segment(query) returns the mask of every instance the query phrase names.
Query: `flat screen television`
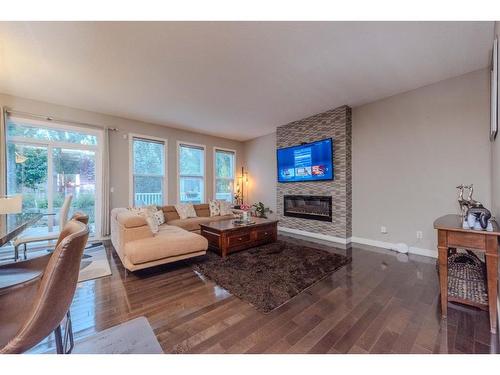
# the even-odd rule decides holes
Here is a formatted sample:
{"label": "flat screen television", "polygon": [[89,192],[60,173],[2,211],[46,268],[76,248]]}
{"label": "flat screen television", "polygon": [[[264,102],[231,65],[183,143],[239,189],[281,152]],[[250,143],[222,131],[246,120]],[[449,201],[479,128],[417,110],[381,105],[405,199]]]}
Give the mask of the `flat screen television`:
{"label": "flat screen television", "polygon": [[332,138],[329,138],[314,142],[285,148],[277,149],[278,182],[284,183],[289,182],[320,181],[329,180],[334,180],[333,149],[333,145]]}

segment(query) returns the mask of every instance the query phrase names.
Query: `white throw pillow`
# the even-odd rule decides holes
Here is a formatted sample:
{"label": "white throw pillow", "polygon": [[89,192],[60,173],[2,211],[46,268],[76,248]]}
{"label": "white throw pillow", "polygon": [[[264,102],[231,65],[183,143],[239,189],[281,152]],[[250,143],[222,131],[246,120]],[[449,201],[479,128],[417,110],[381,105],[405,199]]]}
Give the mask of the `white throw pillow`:
{"label": "white throw pillow", "polygon": [[164,224],[165,223],[165,219],[164,214],[162,210],[158,210],[153,213],[153,217],[158,225]]}
{"label": "white throw pillow", "polygon": [[210,200],[209,203],[210,216],[212,217],[221,215],[220,210],[220,206],[218,201],[214,200]]}
{"label": "white throw pillow", "polygon": [[157,234],[159,231],[159,226],[154,216],[145,216],[146,221],[150,229],[153,234]]}
{"label": "white throw pillow", "polygon": [[177,204],[176,203],[175,208],[180,218],[180,219],[184,219],[197,217],[196,211],[195,210],[193,204],[189,203],[180,203],[182,204]]}
{"label": "white throw pillow", "polygon": [[150,206],[136,207],[129,207],[128,210],[136,214],[141,214],[145,212],[149,214],[147,215],[151,215],[158,210],[156,206],[152,205],[148,205]]}
{"label": "white throw pillow", "polygon": [[227,201],[219,201],[220,213],[221,216],[229,215],[233,215],[232,207],[232,203]]}

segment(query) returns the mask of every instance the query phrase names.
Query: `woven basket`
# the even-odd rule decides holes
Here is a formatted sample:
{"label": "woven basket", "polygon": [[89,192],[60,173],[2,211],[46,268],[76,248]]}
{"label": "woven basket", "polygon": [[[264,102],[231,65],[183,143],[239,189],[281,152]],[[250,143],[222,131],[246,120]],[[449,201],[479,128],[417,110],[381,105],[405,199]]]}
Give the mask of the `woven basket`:
{"label": "woven basket", "polygon": [[467,253],[458,252],[448,257],[448,292],[449,296],[461,299],[466,299],[478,304],[484,305],[488,305],[488,298],[486,286],[486,271],[485,264],[476,256],[472,252],[468,251]]}

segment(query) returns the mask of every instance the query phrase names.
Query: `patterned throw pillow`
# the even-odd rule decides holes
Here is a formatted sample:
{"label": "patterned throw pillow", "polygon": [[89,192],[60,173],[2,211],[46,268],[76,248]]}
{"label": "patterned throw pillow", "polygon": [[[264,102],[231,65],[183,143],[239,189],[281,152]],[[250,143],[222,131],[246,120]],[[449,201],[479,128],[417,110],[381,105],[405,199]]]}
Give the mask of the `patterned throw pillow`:
{"label": "patterned throw pillow", "polygon": [[209,203],[210,216],[212,217],[221,215],[220,210],[220,206],[218,201],[214,200],[210,200]]}
{"label": "patterned throw pillow", "polygon": [[165,219],[164,214],[162,210],[158,210],[153,213],[153,217],[158,225],[164,224],[165,223]]}
{"label": "patterned throw pillow", "polygon": [[197,215],[193,205],[190,203],[180,203],[182,204],[177,204],[176,203],[175,208],[180,218],[180,219],[184,219],[197,217]]}
{"label": "patterned throw pillow", "polygon": [[146,221],[152,233],[155,234],[159,232],[159,226],[154,216],[145,216]]}
{"label": "patterned throw pillow", "polygon": [[233,215],[232,207],[232,203],[227,201],[219,201],[220,210],[220,214],[221,216],[228,215]]}
{"label": "patterned throw pillow", "polygon": [[150,206],[136,207],[129,207],[128,210],[136,214],[141,214],[147,212],[148,214],[152,214],[158,210],[156,206],[152,205],[148,205]]}

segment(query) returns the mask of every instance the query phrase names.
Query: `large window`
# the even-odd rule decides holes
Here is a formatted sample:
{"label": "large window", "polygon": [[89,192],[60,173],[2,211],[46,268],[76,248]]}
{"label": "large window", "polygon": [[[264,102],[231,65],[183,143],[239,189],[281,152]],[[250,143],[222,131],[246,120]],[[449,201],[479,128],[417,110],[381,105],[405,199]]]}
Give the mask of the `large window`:
{"label": "large window", "polygon": [[166,145],[166,140],[152,139],[140,136],[131,135],[131,168],[132,172],[131,185],[131,204],[135,207],[149,205],[162,205],[166,203]]}
{"label": "large window", "polygon": [[178,143],[178,170],[179,202],[184,203],[203,203],[205,200],[205,147],[203,146],[183,143]]}
{"label": "large window", "polygon": [[232,202],[234,189],[235,167],[235,151],[229,150],[214,148],[214,165],[215,187],[214,191],[215,199]]}
{"label": "large window", "polygon": [[26,235],[38,235],[47,231],[58,231],[59,220],[58,213],[65,199],[69,194],[73,195],[69,215],[76,211],[82,211],[88,214],[91,233],[99,233],[100,165],[100,140],[103,133],[99,130],[54,122],[12,116],[8,116],[6,123],[7,133],[7,194],[23,194],[23,212],[32,212],[53,213],[57,215],[47,215],[26,232]]}

